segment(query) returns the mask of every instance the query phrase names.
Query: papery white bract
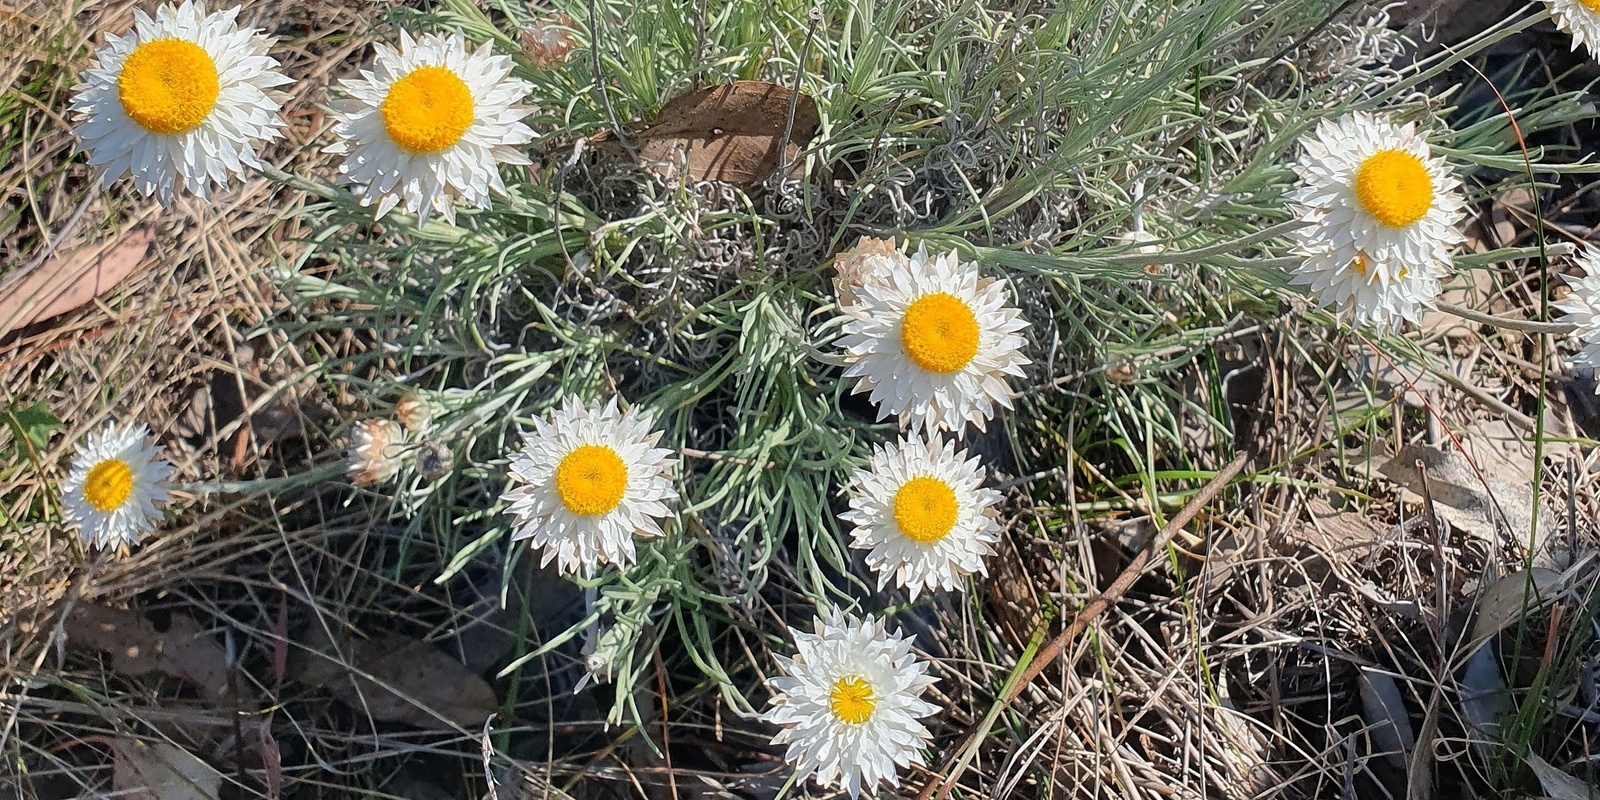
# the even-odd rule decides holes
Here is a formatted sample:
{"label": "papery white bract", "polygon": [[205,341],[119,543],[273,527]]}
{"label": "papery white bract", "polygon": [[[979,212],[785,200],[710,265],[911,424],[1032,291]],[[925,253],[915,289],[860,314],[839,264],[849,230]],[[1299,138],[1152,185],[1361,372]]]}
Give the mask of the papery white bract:
{"label": "papery white bract", "polygon": [[1581,45],[1587,48],[1593,56],[1597,47],[1600,47],[1600,0],[1545,0],[1557,27],[1571,35],[1572,41],[1572,49],[1576,50]]}
{"label": "papery white bract", "polygon": [[1432,306],[1450,272],[1438,263],[1396,266],[1380,263],[1353,247],[1333,248],[1322,242],[1302,239],[1292,251],[1302,260],[1292,271],[1291,283],[1308,287],[1321,305],[1335,310],[1356,326],[1369,327],[1381,335],[1400,329],[1406,321],[1419,325],[1424,312]]}
{"label": "papery white bract", "polygon": [[986,571],[983,562],[1001,536],[995,509],[1000,493],[982,487],[985,472],[981,460],[956,449],[952,442],[913,437],[875,448],[868,465],[853,476],[850,508],[840,519],[854,524],[851,547],[868,550],[866,562],[879,576],[880,590],[892,580],[909,591],[914,600],[923,589],[957,590],[965,588],[964,577]]}
{"label": "papery white bract", "polygon": [[898,768],[923,763],[922,750],[932,737],[920,719],[938,713],[938,708],[920,697],[936,680],[927,674],[929,664],[912,653],[912,639],[888,630],[886,621],[869,616],[862,620],[836,611],[814,621],[813,632],[791,629],[797,652],[793,658],[776,657],[784,676],[769,678],[768,685],[774,694],[763,720],[784,728],[772,739],[775,745],[787,744],[786,758],[802,777],[809,776],[824,786],[841,786],[855,798],[863,791],[874,792],[880,783],[898,786]]}
{"label": "papery white bract", "polygon": [[1585,276],[1564,278],[1571,290],[1565,298],[1553,304],[1565,314],[1560,321],[1576,326],[1571,336],[1579,342],[1580,348],[1572,363],[1593,368],[1600,368],[1600,250],[1591,245],[1584,245],[1575,258],[1576,262],[1585,272]]}
{"label": "papery white bract", "polygon": [[1366,253],[1378,280],[1386,283],[1396,278],[1398,271],[1436,263],[1450,270],[1453,251],[1465,238],[1458,228],[1465,209],[1458,182],[1443,159],[1432,155],[1425,139],[1412,123],[1401,126],[1367,112],[1353,112],[1344,117],[1320,123],[1314,134],[1303,139],[1304,152],[1296,169],[1302,180],[1290,197],[1298,218],[1313,223],[1296,234],[1305,246],[1324,248],[1354,257],[1356,251]]}
{"label": "papery white bract", "polygon": [[885,259],[870,280],[855,287],[855,307],[849,312],[839,344],[845,351],[845,377],[858,379],[852,391],[869,393],[881,419],[897,414],[901,427],[961,433],[970,421],[983,431],[998,406],[1012,408],[1012,394],[1007,377],[1021,377],[1028,360],[1021,352],[1026,340],[1019,333],[1029,325],[1009,302],[1009,294],[1003,282],[981,277],[975,264],[961,262],[954,251],[935,258],[922,249],[904,263]]}
{"label": "papery white bract", "polygon": [[161,517],[159,507],[170,499],[165,480],[174,472],[172,465],[160,457],[164,449],[154,444],[145,425],[120,428],[114,423],[107,423],[99,433],[90,433],[75,451],[69,476],[62,486],[64,518],[76,527],[85,545],[104,548],[122,545],[138,545],[144,533],[152,531]]}
{"label": "papery white bract", "polygon": [[532,85],[511,76],[512,58],[492,54],[489,43],[471,51],[461,34],[429,34],[416,39],[402,29],[399,49],[376,43],[374,63],[357,77],[340,81],[350,98],[333,105],[339,120],[334,133],[342,140],[325,150],[347,155],[339,170],[364,205],[376,203],[376,217],[381,218],[400,203],[422,223],[434,211],[453,224],[457,199],[476,208],[488,207],[491,193],[507,193],[498,165],[524,165],[531,162],[520,148],[533,140],[533,130],[521,120],[532,111],[522,104]]}
{"label": "papery white bract", "polygon": [[592,576],[604,563],[625,567],[636,560],[634,536],[661,536],[659,520],[673,513],[666,504],[679,496],[667,471],[675,464],[671,450],[654,447],[662,433],[653,429],[653,416],[634,408],[622,413],[615,397],[602,407],[588,408],[575,397],[567,398],[548,420],[535,419],[535,431],[524,435],[524,449],[511,459],[510,474],[513,484],[502,497],[516,521],[513,541],[527,539],[532,547],[544,550],[541,565],[556,561],[562,573]]}
{"label": "papery white bract", "polygon": [[75,130],[103,187],[130,173],[138,190],[169,204],[174,188],[181,187],[204,199],[210,186],[226,187],[231,178],[261,167],[256,150],[264,142],[280,137],[284,123],[277,112],[287,97],[272,88],[289,83],[268,51],[274,40],[237,25],[238,8],[207,15],[201,3],[187,1],[178,6],[159,5],[153,18],[135,7],[135,28],[128,36],[109,35],[74,92],[71,109],[80,120]]}

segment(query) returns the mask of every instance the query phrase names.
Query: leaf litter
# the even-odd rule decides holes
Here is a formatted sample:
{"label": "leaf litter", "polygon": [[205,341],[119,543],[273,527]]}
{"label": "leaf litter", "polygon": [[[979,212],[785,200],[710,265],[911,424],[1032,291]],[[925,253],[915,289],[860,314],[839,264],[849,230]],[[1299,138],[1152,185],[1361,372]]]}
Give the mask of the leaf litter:
{"label": "leaf litter", "polygon": [[472,730],[482,726],[485,720],[499,709],[493,686],[460,662],[424,641],[395,633],[371,640],[342,635],[337,645],[315,620],[305,634],[305,642],[289,654],[285,677],[312,687],[324,688],[342,702],[378,721],[400,723],[426,729],[439,729],[446,722]]}
{"label": "leaf litter", "polygon": [[118,797],[128,800],[218,800],[223,775],[215,769],[183,748],[164,742],[148,742],[120,736],[112,742],[113,760],[113,785]]}
{"label": "leaf litter", "polygon": [[[708,87],[673,98],[648,122],[635,126],[625,137],[637,163],[671,180],[681,173],[687,181],[718,181],[749,186],[760,182],[786,165],[799,165],[800,151],[819,131],[820,119],[814,99],[782,85],[760,81],[737,81],[729,84]],[[613,131],[604,131],[591,138],[590,143],[616,153],[628,153]]]}

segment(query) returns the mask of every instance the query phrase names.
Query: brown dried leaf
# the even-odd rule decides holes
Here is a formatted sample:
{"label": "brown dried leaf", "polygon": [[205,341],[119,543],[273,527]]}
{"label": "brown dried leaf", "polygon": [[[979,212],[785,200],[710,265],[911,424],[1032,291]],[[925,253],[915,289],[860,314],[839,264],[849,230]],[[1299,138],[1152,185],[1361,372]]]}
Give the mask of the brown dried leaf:
{"label": "brown dried leaf", "polygon": [[[689,181],[713,180],[752,186],[776,171],[781,163],[796,164],[801,148],[814,137],[821,123],[814,100],[803,93],[799,96],[788,141],[781,147],[794,92],[785,86],[761,81],[740,81],[702,89],[671,99],[650,122],[632,127],[629,136],[640,164],[668,178],[675,177],[681,164]],[[591,143],[620,154],[626,154],[610,130],[592,137]]]}
{"label": "brown dried leaf", "polygon": [[133,800],[217,800],[222,777],[217,770],[184,749],[162,742],[149,743],[129,738],[119,738],[113,741],[113,785],[118,797]]}
{"label": "brown dried leaf", "polygon": [[426,642],[400,635],[391,635],[378,640],[353,640],[341,648],[351,667],[347,670],[339,663],[338,650],[330,644],[315,622],[306,637],[308,647],[323,655],[307,654],[290,656],[289,673],[292,678],[308,685],[325,687],[340,700],[380,721],[397,722],[433,730],[442,727],[440,718],[469,729],[477,728],[499,707],[493,688],[479,675]]}
{"label": "brown dried leaf", "polygon": [[1416,747],[1416,740],[1398,683],[1388,674],[1377,669],[1363,668],[1357,676],[1364,716],[1368,724],[1368,735],[1372,738],[1374,754],[1386,759],[1398,770],[1405,771],[1410,755]]}
{"label": "brown dried leaf", "polygon": [[195,685],[211,697],[223,697],[229,693],[224,649],[190,617],[174,614],[167,631],[161,632],[138,612],[80,603],[72,609],[64,623],[69,643],[79,647],[109,653],[114,671],[133,677],[154,673],[169,675]]}
{"label": "brown dried leaf", "polygon": [[1553,800],[1591,800],[1596,797],[1600,797],[1600,787],[1592,786],[1552,765],[1536,754],[1530,753],[1526,759],[1537,777],[1547,797]]}
{"label": "brown dried leaf", "polygon": [[1473,626],[1472,641],[1479,642],[1491,635],[1505,629],[1523,618],[1525,612],[1532,613],[1553,602],[1564,584],[1561,574],[1549,569],[1535,567],[1530,571],[1519,570],[1503,577],[1486,587],[1476,602],[1478,613]]}
{"label": "brown dried leaf", "polygon": [[79,307],[108,292],[134,271],[143,260],[154,237],[154,230],[147,226],[133,230],[118,241],[89,245],[52,256],[30,273],[0,292],[0,336],[18,328],[56,316]]}

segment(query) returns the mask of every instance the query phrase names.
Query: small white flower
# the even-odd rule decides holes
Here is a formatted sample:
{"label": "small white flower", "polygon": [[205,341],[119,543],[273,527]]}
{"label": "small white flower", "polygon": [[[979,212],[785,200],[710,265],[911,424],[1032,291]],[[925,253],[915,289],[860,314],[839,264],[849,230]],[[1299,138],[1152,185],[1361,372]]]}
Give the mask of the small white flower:
{"label": "small white flower", "polygon": [[835,611],[814,621],[814,634],[791,628],[797,651],[793,659],[776,657],[785,676],[767,680],[774,695],[763,720],[782,727],[772,744],[788,744],[786,758],[802,776],[810,776],[823,786],[842,786],[855,798],[864,790],[871,794],[881,782],[898,787],[897,768],[924,763],[922,752],[932,735],[919,720],[938,712],[938,707],[919,698],[936,680],[926,674],[929,664],[912,653],[912,639],[888,631],[885,621],[868,616],[864,621]]}
{"label": "small white flower", "polygon": [[1459,181],[1452,176],[1444,159],[1432,156],[1425,139],[1412,124],[1401,126],[1367,112],[1354,112],[1339,119],[1320,123],[1315,133],[1303,141],[1304,153],[1297,167],[1302,182],[1290,196],[1301,219],[1314,223],[1297,234],[1308,247],[1322,247],[1354,257],[1355,250],[1366,253],[1380,283],[1394,281],[1400,268],[1434,263],[1450,269],[1453,249],[1465,239],[1458,227],[1464,208]]}
{"label": "small white flower", "polygon": [[1321,306],[1333,309],[1356,325],[1369,327],[1381,335],[1397,330],[1407,322],[1420,324],[1423,313],[1433,306],[1449,271],[1439,263],[1402,265],[1383,264],[1353,247],[1333,248],[1315,239],[1300,239],[1293,251],[1302,260],[1293,270],[1291,283],[1308,287]]}
{"label": "small white flower", "polygon": [[834,283],[835,291],[841,310],[851,314],[857,307],[856,292],[860,287],[869,282],[880,283],[897,268],[904,268],[911,261],[896,245],[894,239],[876,238],[861,236],[854,246],[836,255],[834,260],[835,274]]}
{"label": "small white flower", "polygon": [[326,148],[327,152],[348,154],[340,170],[364,206],[377,202],[376,217],[381,218],[404,199],[406,210],[417,215],[420,224],[435,210],[453,224],[456,198],[479,209],[489,206],[490,193],[507,194],[497,165],[531,163],[519,148],[533,140],[533,131],[521,121],[532,110],[522,104],[532,85],[510,76],[512,58],[493,54],[488,43],[471,52],[461,34],[428,34],[416,40],[402,29],[399,51],[376,42],[374,65],[357,78],[340,81],[351,98],[334,105],[339,122],[334,131],[342,141]]}
{"label": "small white flower", "polygon": [[239,8],[207,15],[201,3],[185,1],[175,9],[166,3],[158,7],[154,19],[135,7],[135,30],[128,36],[110,35],[74,92],[71,109],[81,120],[75,128],[104,187],[130,172],[138,189],[147,196],[156,193],[164,206],[179,185],[204,199],[211,184],[225,188],[230,178],[260,167],[256,147],[279,136],[284,123],[277,113],[286,96],[272,88],[290,82],[267,52],[274,40],[235,24]]}
{"label": "small white flower", "polygon": [[173,466],[160,457],[164,448],[154,445],[145,424],[119,429],[115,423],[108,423],[100,432],[89,434],[74,454],[69,475],[62,487],[65,520],[76,526],[85,545],[106,548],[124,544],[137,546],[143,534],[153,530],[161,515],[158,506],[170,499],[165,481],[173,471]]}
{"label": "small white flower", "polygon": [[625,567],[636,560],[634,536],[659,536],[663,532],[657,520],[672,514],[666,503],[679,496],[667,471],[674,462],[671,450],[653,447],[661,436],[651,415],[634,408],[622,414],[614,397],[601,409],[586,408],[576,397],[569,397],[549,420],[535,419],[535,432],[524,435],[525,448],[512,459],[510,470],[513,486],[502,496],[517,524],[512,540],[530,539],[530,547],[544,550],[541,566],[556,561],[562,573],[590,576],[604,563]]}
{"label": "small white flower", "polygon": [[1600,47],[1600,0],[1545,0],[1557,27],[1571,35],[1573,51],[1582,45],[1589,49],[1592,55],[1597,47]]}
{"label": "small white flower", "polygon": [[405,437],[400,425],[391,420],[381,419],[368,419],[356,423],[353,432],[353,439],[349,454],[347,473],[354,484],[362,486],[383,484],[395,476],[401,467],[405,451]]}
{"label": "small white flower", "polygon": [[1574,364],[1596,368],[1600,368],[1600,250],[1586,244],[1576,257],[1576,262],[1585,271],[1585,277],[1565,277],[1571,290],[1567,297],[1553,304],[1566,315],[1560,320],[1577,326],[1571,335],[1580,343],[1580,350],[1572,360]]}
{"label": "small white flower", "polygon": [[867,467],[855,473],[850,508],[840,518],[853,524],[852,547],[869,551],[865,562],[878,574],[880,590],[893,579],[915,599],[923,589],[964,590],[964,576],[985,572],[983,561],[1001,535],[994,508],[1000,499],[999,493],[982,487],[985,471],[979,458],[968,459],[965,451],[957,452],[953,443],[917,438],[875,448]]}
{"label": "small white flower", "polygon": [[848,315],[839,344],[846,350],[846,378],[858,378],[854,393],[869,392],[880,420],[896,413],[902,427],[952,431],[959,435],[969,422],[984,430],[997,405],[1012,408],[1012,395],[1006,376],[1021,377],[1029,360],[1020,353],[1026,341],[1018,334],[1029,325],[1010,304],[1008,291],[1002,281],[981,278],[974,263],[961,263],[954,251],[933,259],[922,248],[906,262],[883,262],[883,269],[855,289],[857,307]]}

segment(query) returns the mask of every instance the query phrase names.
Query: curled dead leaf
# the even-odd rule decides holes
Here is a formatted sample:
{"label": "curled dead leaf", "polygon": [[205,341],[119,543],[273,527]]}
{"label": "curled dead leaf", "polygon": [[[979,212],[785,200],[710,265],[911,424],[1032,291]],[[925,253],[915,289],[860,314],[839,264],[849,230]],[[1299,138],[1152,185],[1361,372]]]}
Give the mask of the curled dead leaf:
{"label": "curled dead leaf", "polygon": [[[680,169],[689,181],[713,180],[744,185],[756,185],[784,165],[796,166],[801,148],[812,140],[821,125],[815,100],[781,85],[759,81],[738,81],[728,84],[709,87],[672,98],[648,123],[631,126],[628,137],[641,165],[670,179],[677,176]],[[589,140],[596,146],[620,155],[627,154],[612,131],[604,131]],[[792,128],[788,126],[790,104],[795,107]]]}
{"label": "curled dead leaf", "polygon": [[73,310],[112,290],[141,264],[154,238],[154,230],[147,226],[131,231],[121,239],[89,245],[51,256],[29,273],[0,291],[0,337],[14,330]]}

